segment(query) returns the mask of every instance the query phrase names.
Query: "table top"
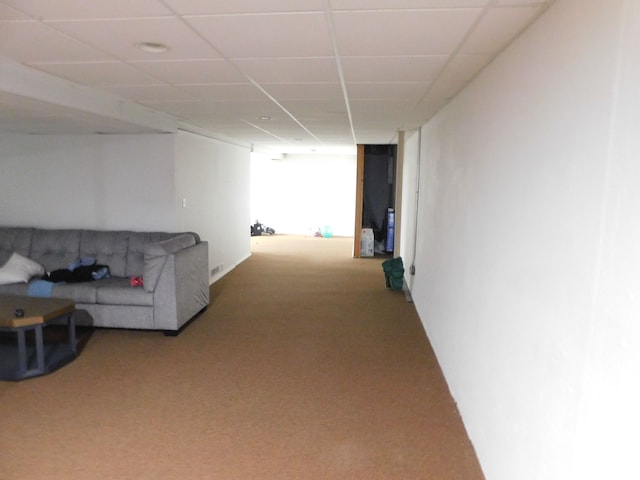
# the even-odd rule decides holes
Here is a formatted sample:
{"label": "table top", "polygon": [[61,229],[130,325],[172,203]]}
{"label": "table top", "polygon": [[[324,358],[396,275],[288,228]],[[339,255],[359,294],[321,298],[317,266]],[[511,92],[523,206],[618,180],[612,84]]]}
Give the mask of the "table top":
{"label": "table top", "polygon": [[[15,328],[44,323],[57,318],[66,314],[72,313],[75,309],[75,303],[71,300],[67,299],[34,297],[10,295],[0,295],[0,327],[4,327]],[[21,309],[24,313],[24,317],[16,317],[15,313],[17,309]]]}

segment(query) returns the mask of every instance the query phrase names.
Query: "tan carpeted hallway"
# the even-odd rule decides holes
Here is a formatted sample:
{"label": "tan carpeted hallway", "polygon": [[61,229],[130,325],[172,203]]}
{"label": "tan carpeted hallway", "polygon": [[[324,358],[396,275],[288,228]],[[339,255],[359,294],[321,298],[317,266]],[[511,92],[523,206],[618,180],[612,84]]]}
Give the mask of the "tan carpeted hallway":
{"label": "tan carpeted hallway", "polygon": [[484,478],[414,308],[401,292],[386,290],[380,259],[351,259],[351,238],[253,237],[253,255],[212,287],[211,307],[178,337],[167,337],[155,332],[100,330],[93,333],[77,360],[51,375],[16,383],[0,381],[0,402],[4,413],[0,435],[0,480],[192,479],[249,480],[330,479],[475,480]]}

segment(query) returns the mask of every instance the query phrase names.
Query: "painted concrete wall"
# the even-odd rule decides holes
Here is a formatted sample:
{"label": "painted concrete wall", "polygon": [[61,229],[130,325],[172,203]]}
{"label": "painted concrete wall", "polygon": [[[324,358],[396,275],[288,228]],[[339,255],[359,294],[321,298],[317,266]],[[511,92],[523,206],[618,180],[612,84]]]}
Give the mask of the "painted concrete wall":
{"label": "painted concrete wall", "polygon": [[435,350],[488,480],[640,478],[635,451],[640,389],[637,372],[640,361],[640,260],[639,169],[640,82],[637,54],[640,50],[638,1],[558,0],[548,11],[436,117],[421,128],[417,257],[415,278],[411,279],[413,299]]}
{"label": "painted concrete wall", "polygon": [[209,265],[212,282],[222,276],[250,255],[250,234],[248,221],[250,197],[250,150],[191,133],[179,131],[176,140],[176,193],[177,221],[180,230],[185,231],[193,230],[209,241]]}
{"label": "painted concrete wall", "polygon": [[400,255],[403,259],[406,276],[407,287],[411,290],[413,284],[414,276],[410,272],[411,267],[415,262],[416,248],[416,229],[418,217],[417,203],[419,199],[419,193],[418,184],[420,161],[420,131],[412,131],[404,134],[403,162],[402,175],[402,201],[400,243]]}
{"label": "painted concrete wall", "polygon": [[0,224],[66,228],[122,229],[175,231],[176,227],[174,171],[174,135],[64,135],[50,136],[1,134],[0,139]]}
{"label": "painted concrete wall", "polygon": [[604,192],[601,222],[599,255],[594,282],[593,306],[589,329],[589,343],[585,373],[582,380],[582,396],[577,415],[578,423],[575,435],[573,478],[605,478],[628,479],[640,478],[640,467],[638,463],[637,435],[640,428],[640,383],[637,376],[640,363],[640,190],[640,64],[637,57],[640,50],[640,3],[632,0],[621,1],[617,77],[614,87],[614,101],[608,157],[604,180]]}

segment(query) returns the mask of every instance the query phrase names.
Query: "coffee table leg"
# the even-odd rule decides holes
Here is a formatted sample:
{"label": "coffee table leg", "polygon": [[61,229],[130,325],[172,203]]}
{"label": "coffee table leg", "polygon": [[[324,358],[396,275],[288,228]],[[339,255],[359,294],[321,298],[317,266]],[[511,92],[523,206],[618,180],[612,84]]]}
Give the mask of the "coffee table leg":
{"label": "coffee table leg", "polygon": [[72,351],[74,355],[77,354],[77,345],[75,325],[75,317],[74,313],[71,313],[68,318],[68,334],[71,351]]}
{"label": "coffee table leg", "polygon": [[[43,332],[42,325],[37,325],[33,327],[18,328],[16,332],[17,336],[18,356],[18,369],[16,373],[17,378],[24,378],[36,374],[40,374],[44,373],[44,355]],[[29,370],[28,363],[26,341],[26,330],[34,330],[35,338],[34,338],[36,354],[36,367]]]}
{"label": "coffee table leg", "polygon": [[18,356],[18,375],[23,374],[27,369],[26,346],[25,334],[25,330],[22,328],[18,328],[16,332],[17,336]]}
{"label": "coffee table leg", "polygon": [[43,329],[42,325],[37,325],[35,328],[35,341],[37,364],[36,371],[44,373],[44,352],[43,333]]}

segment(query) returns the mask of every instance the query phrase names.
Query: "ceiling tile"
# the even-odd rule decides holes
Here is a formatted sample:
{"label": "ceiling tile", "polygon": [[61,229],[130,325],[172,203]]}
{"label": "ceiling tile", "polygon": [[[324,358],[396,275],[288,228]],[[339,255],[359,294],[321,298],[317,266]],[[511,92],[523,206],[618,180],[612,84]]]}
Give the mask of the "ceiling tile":
{"label": "ceiling tile", "polygon": [[488,55],[468,55],[462,54],[454,57],[436,81],[430,86],[428,94],[430,98],[451,98],[456,94],[486,66],[490,61],[492,57]]}
{"label": "ceiling tile", "polygon": [[274,97],[279,101],[286,100],[305,99],[310,100],[319,99],[323,100],[340,99],[344,98],[341,87],[339,83],[293,83],[291,84],[266,84],[262,85],[268,93]]}
{"label": "ceiling tile", "polygon": [[78,83],[89,86],[120,85],[135,85],[160,83],[156,79],[139,71],[124,63],[113,61],[111,62],[96,62],[74,63],[48,64],[37,64],[32,66],[41,71]]}
{"label": "ceiling tile", "polygon": [[201,85],[183,85],[179,88],[198,98],[209,100],[260,100],[266,96],[252,84],[203,84]]}
{"label": "ceiling tile", "polygon": [[40,62],[50,62],[97,61],[110,59],[107,55],[62,34],[40,23],[30,21],[26,22],[2,23],[0,30],[0,57],[6,57],[19,62],[29,63]]}
{"label": "ceiling tile", "polygon": [[299,138],[311,138],[299,124],[289,117],[281,117],[281,118],[267,122],[259,122],[246,119],[245,124],[253,129],[250,134],[253,138],[257,138],[256,136],[261,134],[260,132],[268,134],[286,141],[292,142]]}
{"label": "ceiling tile", "polygon": [[295,83],[312,82],[338,82],[339,78],[336,61],[333,57],[315,57],[311,58],[285,58],[253,59],[236,59],[232,61],[246,74],[254,80],[260,83],[268,83],[291,82]]}
{"label": "ceiling tile", "polygon": [[482,53],[490,54],[499,52],[511,42],[515,36],[537,17],[541,10],[540,4],[535,6],[517,7],[509,7],[493,8],[489,10],[479,23],[467,40],[461,50],[462,53],[469,53],[473,54]]}
{"label": "ceiling tile", "polygon": [[[130,61],[139,60],[201,59],[214,58],[220,58],[215,50],[177,18],[165,17],[164,18],[130,19],[71,21],[56,21],[48,23],[59,30],[86,43],[111,54],[117,59]],[[135,45],[141,42],[155,42],[164,44],[169,47],[169,51],[162,53],[150,53],[139,49]]]}
{"label": "ceiling tile", "polygon": [[409,100],[418,101],[426,91],[428,84],[416,82],[414,83],[401,83],[348,83],[347,86],[349,100],[362,99]]}
{"label": "ceiling tile", "polygon": [[[135,0],[0,0],[0,63],[24,63],[34,69],[92,87],[96,93],[106,92],[179,118],[184,126],[192,125],[247,143],[294,143],[298,146],[331,141],[353,144],[353,128],[360,143],[385,143],[395,140],[398,129],[417,128],[440,109],[538,14],[552,2],[541,0]],[[4,103],[0,92],[0,132],[8,128],[52,133],[137,132],[141,127],[96,116],[85,116],[74,108],[27,105],[26,99],[16,99],[17,105]],[[165,54],[150,54],[133,47],[143,41],[166,43],[171,49]],[[342,68],[349,104],[345,102],[338,66]],[[341,58],[335,60],[331,32],[336,33],[336,46]],[[258,120],[263,114],[272,117],[268,123]],[[349,124],[349,109],[354,125]]]}
{"label": "ceiling tile", "polygon": [[429,90],[428,97],[431,99],[439,98],[440,99],[450,99],[456,95],[462,88],[468,84],[469,79],[464,77],[444,76],[446,77],[442,77],[432,84]]}
{"label": "ceiling tile", "polygon": [[313,115],[305,116],[307,115],[295,116],[298,120],[313,131],[316,132],[334,132],[342,129],[346,125],[348,125],[348,117],[345,112],[341,114],[325,115]]}
{"label": "ceiling tile", "polygon": [[333,0],[331,5],[333,10],[383,10],[418,9],[451,8],[474,8],[483,7],[490,3],[491,0]]}
{"label": "ceiling tile", "polygon": [[28,20],[30,17],[27,15],[16,10],[15,9],[1,3],[0,4],[0,21]]}
{"label": "ceiling tile", "polygon": [[222,54],[229,58],[325,57],[333,53],[323,13],[303,13],[298,14],[187,17],[187,19],[203,36],[211,41]]}
{"label": "ceiling tile", "polygon": [[[351,113],[361,121],[375,121],[375,119],[381,119],[385,121],[388,118],[413,109],[416,102],[412,100],[400,101],[396,100],[380,99],[373,100],[371,99],[356,99],[351,102]],[[386,113],[382,117],[377,113],[382,111]]]}
{"label": "ceiling tile", "polygon": [[7,4],[36,18],[45,20],[56,19],[118,18],[159,16],[172,14],[159,0],[111,0],[107,1],[67,0],[3,0],[3,3]]}
{"label": "ceiling tile", "polygon": [[133,85],[129,86],[104,86],[99,89],[140,103],[145,103],[156,100],[160,98],[166,101],[176,100],[188,101],[197,101],[197,99],[192,95],[180,88],[166,85]]}
{"label": "ceiling tile", "polygon": [[410,82],[431,81],[446,63],[448,57],[443,55],[435,55],[431,56],[419,56],[385,57],[380,56],[364,57],[342,57],[341,62],[346,82],[362,82],[366,81],[383,82],[399,82],[406,81]]}
{"label": "ceiling tile", "polygon": [[170,84],[197,84],[220,83],[248,83],[247,78],[228,62],[222,59],[194,59],[192,60],[177,60],[134,62],[129,63],[134,67],[147,73],[155,78]]}
{"label": "ceiling tile", "polygon": [[285,12],[322,11],[323,7],[322,0],[245,0],[241,2],[225,0],[165,0],[165,3],[181,15],[235,14],[254,13]]}
{"label": "ceiling tile", "polygon": [[467,78],[471,78],[475,75],[490,62],[493,57],[488,54],[459,54],[454,57],[451,60],[447,65],[443,73],[444,74],[454,74],[458,76],[462,76]]}
{"label": "ceiling tile", "polygon": [[266,115],[273,118],[282,115],[286,114],[266,97],[258,100],[245,100],[241,102],[221,100],[221,101],[197,99],[178,101],[171,101],[167,99],[160,100],[156,99],[152,101],[145,102],[145,104],[171,113],[176,115],[192,117],[201,117],[205,116],[215,120],[223,121],[226,119],[231,119],[236,117],[256,119],[260,116]]}
{"label": "ceiling tile", "polygon": [[468,31],[480,13],[481,9],[448,9],[442,10],[380,12],[338,12],[333,15],[335,25],[338,50],[341,56],[367,56],[372,54],[384,56],[425,55],[448,55],[459,45],[461,39]]}
{"label": "ceiling tile", "polygon": [[317,118],[326,118],[341,117],[347,114],[346,106],[343,99],[323,100],[313,100],[305,99],[292,101],[283,100],[281,103],[284,107],[296,117]]}
{"label": "ceiling tile", "polygon": [[534,5],[547,4],[552,2],[548,0],[495,0],[494,6],[517,6]]}

